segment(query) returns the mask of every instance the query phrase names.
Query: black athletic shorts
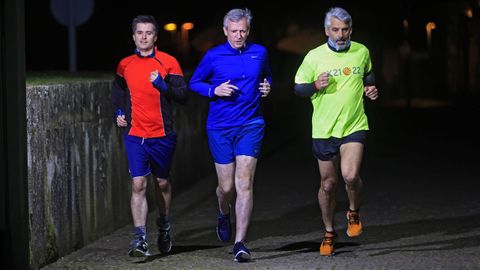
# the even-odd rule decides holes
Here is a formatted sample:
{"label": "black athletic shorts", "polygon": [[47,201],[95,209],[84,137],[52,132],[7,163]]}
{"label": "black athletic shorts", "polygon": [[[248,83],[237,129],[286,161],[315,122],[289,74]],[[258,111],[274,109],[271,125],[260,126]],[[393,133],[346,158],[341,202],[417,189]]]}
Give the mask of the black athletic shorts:
{"label": "black athletic shorts", "polygon": [[341,138],[331,137],[327,139],[313,139],[313,144],[312,151],[314,156],[318,159],[323,161],[327,161],[331,160],[337,156],[339,152],[341,145],[346,143],[353,142],[358,142],[364,144],[366,139],[367,133],[366,129],[361,131],[357,131],[345,137]]}

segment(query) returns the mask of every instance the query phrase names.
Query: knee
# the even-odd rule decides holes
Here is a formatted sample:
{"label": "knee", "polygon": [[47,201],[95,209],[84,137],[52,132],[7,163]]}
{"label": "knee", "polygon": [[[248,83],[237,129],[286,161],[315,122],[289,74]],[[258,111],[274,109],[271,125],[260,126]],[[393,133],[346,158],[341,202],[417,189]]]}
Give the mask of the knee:
{"label": "knee", "polygon": [[158,179],[158,185],[160,189],[160,190],[164,191],[169,189],[170,185],[169,181],[168,181],[164,179],[160,179],[159,181]]}
{"label": "knee", "polygon": [[354,173],[346,173],[342,175],[342,176],[347,186],[354,186],[358,184],[360,180],[360,178],[358,174]]}
{"label": "knee", "polygon": [[330,193],[335,192],[336,184],[336,182],[332,179],[326,179],[321,181],[321,190],[322,190],[326,193]]}
{"label": "knee", "polygon": [[146,184],[141,181],[133,181],[132,184],[132,193],[138,194],[142,194],[145,193],[146,189]]}
{"label": "knee", "polygon": [[251,194],[253,190],[253,180],[251,179],[241,179],[243,180],[237,179],[236,184],[236,189],[237,195],[241,196]]}
{"label": "knee", "polygon": [[217,193],[220,193],[224,195],[228,195],[232,193],[233,191],[233,187],[231,186],[218,186],[217,189]]}

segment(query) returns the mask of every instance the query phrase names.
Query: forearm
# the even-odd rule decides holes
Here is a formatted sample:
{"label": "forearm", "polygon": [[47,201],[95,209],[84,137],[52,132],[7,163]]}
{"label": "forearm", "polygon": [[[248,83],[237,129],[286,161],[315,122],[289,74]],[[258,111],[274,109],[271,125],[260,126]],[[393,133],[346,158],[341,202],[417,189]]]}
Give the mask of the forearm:
{"label": "forearm", "polygon": [[303,83],[299,84],[295,84],[294,89],[296,95],[303,97],[310,97],[318,91],[315,87],[315,84],[313,83]]}
{"label": "forearm", "polygon": [[167,78],[167,82],[168,88],[166,92],[168,96],[172,98],[174,100],[180,103],[185,103],[187,99],[188,95],[187,86],[183,76],[177,75],[169,75]]}
{"label": "forearm", "polygon": [[118,110],[125,112],[126,104],[126,96],[127,86],[124,78],[116,74],[112,85],[112,100],[114,107],[115,112]]}
{"label": "forearm", "polygon": [[375,75],[373,71],[370,72],[366,74],[365,75],[363,79],[363,82],[365,86],[370,86],[375,85]]}
{"label": "forearm", "polygon": [[207,83],[190,81],[190,89],[195,92],[201,95],[206,97],[213,98],[215,97],[215,88],[214,86]]}

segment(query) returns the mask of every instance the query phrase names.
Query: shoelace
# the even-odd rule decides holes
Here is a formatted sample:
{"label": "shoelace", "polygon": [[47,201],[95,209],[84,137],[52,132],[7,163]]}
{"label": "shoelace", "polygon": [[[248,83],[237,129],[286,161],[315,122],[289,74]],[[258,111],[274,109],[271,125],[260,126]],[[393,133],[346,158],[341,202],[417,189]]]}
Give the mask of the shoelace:
{"label": "shoelace", "polygon": [[332,245],[333,243],[333,237],[324,237],[323,244],[326,245]]}
{"label": "shoelace", "polygon": [[140,238],[137,238],[131,241],[130,244],[133,245],[139,245],[143,242],[146,242],[143,238],[139,237]]}
{"label": "shoelace", "polygon": [[324,236],[323,243],[323,245],[333,245],[333,240],[336,236],[336,233],[334,232],[326,232]]}
{"label": "shoelace", "polygon": [[146,241],[142,239],[136,239],[131,242],[132,246],[136,247],[137,248],[141,247],[141,248],[145,250],[148,249],[148,245]]}
{"label": "shoelace", "polygon": [[144,250],[147,250],[148,248],[148,244],[146,242],[142,242],[141,245]]}
{"label": "shoelace", "polygon": [[358,213],[354,212],[349,212],[348,217],[349,217],[348,220],[349,224],[359,224],[359,217]]}

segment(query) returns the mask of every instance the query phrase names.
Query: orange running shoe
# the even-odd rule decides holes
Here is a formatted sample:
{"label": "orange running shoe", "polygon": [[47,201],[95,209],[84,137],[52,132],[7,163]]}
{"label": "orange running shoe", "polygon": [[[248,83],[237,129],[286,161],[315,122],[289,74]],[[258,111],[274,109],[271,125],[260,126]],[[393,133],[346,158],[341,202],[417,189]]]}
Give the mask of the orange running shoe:
{"label": "orange running shoe", "polygon": [[359,236],[362,232],[362,224],[359,218],[359,213],[358,209],[357,211],[348,210],[347,215],[348,224],[347,226],[347,230],[346,232],[349,237],[355,237]]}
{"label": "orange running shoe", "polygon": [[334,255],[334,238],[338,235],[334,232],[330,232],[326,231],[322,242],[320,246],[320,255],[325,256],[330,256]]}

